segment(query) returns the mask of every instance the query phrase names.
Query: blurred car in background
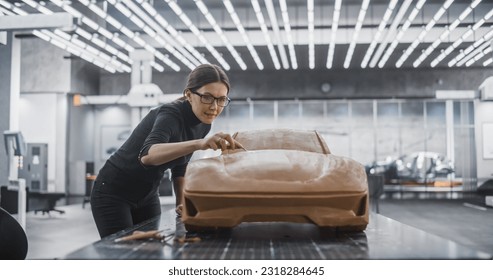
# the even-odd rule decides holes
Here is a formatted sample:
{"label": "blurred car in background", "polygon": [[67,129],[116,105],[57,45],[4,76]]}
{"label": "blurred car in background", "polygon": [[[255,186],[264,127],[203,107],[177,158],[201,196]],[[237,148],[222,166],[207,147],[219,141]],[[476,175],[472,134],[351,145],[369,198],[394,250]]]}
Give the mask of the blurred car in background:
{"label": "blurred car in background", "polygon": [[446,179],[450,173],[454,173],[453,163],[440,153],[419,151],[408,155],[404,155],[398,158],[387,157],[386,161],[377,161],[365,166],[367,174],[376,175],[384,175],[385,183],[389,184],[396,183],[415,183],[419,184],[432,183],[439,179]]}

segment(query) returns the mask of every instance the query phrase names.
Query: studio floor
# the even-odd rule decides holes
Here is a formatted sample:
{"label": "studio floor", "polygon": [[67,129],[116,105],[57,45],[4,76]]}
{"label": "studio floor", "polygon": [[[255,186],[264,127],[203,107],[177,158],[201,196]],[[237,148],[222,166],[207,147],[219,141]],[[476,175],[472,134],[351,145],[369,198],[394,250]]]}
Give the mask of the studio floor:
{"label": "studio floor", "polygon": [[[418,199],[414,198],[406,199],[387,198],[379,200],[379,211],[382,215],[437,236],[453,241],[470,248],[487,253],[493,254],[493,208],[486,206],[478,196],[458,199]],[[28,212],[27,216],[26,229],[29,245],[27,259],[33,260],[62,258],[67,254],[99,240],[99,236],[93,220],[89,203],[82,207],[82,198],[71,198],[58,202],[57,209],[65,210],[64,214],[55,213],[47,214]],[[174,199],[166,197],[162,199],[163,209],[170,209],[174,207]]]}

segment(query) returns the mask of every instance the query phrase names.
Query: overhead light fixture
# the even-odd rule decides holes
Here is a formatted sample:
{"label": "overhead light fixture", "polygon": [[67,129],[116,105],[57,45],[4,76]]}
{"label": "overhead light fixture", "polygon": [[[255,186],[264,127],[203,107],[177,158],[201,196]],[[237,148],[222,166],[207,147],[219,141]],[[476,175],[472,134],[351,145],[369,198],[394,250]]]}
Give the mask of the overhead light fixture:
{"label": "overhead light fixture", "polygon": [[357,21],[351,42],[348,49],[344,63],[344,68],[349,68],[352,58],[356,44],[359,34],[361,30],[364,19],[370,2],[370,0],[363,0],[363,2],[359,12]]}
{"label": "overhead light fixture", "polygon": [[[152,38],[161,44],[168,52],[179,60],[184,64],[192,71],[199,63],[193,56],[183,49],[183,47],[176,43],[158,24],[141,9],[141,6],[137,5],[130,0],[121,0],[130,10],[126,9],[131,15],[130,19],[136,24],[141,26],[142,29]],[[123,4],[118,6],[119,11],[123,7],[127,8]]]}
{"label": "overhead light fixture", "polygon": [[258,21],[261,29],[263,33],[269,52],[274,64],[275,69],[278,70],[281,68],[280,63],[273,45],[266,25],[265,22],[258,0],[251,0],[251,3],[253,7]]}
{"label": "overhead light fixture", "polygon": [[331,36],[331,40],[329,46],[327,60],[326,65],[327,69],[331,69],[332,68],[333,60],[335,49],[335,43],[338,26],[340,14],[341,6],[341,0],[335,0],[333,18],[332,23]]}
{"label": "overhead light fixture", "polygon": [[483,62],[483,66],[485,66],[485,67],[493,63],[493,58],[490,58],[488,59]]}
{"label": "overhead light fixture", "polygon": [[177,40],[177,45],[180,44],[190,53],[195,57],[195,60],[187,55],[185,51],[180,50],[180,52],[188,58],[192,63],[197,64],[197,60],[204,65],[210,63],[205,59],[203,55],[199,53],[196,49],[183,38],[180,33],[169,24],[155,9],[150,3],[143,0],[136,0],[136,2],[140,4],[149,15],[156,20],[159,25],[163,28],[170,34],[169,38],[164,35],[164,31],[162,35],[173,45],[173,38]]}
{"label": "overhead light fixture", "polygon": [[214,18],[210,13],[208,9],[202,0],[195,0],[195,3],[201,12],[205,17],[214,30],[219,36],[231,54],[242,70],[246,70],[247,68],[246,64],[245,63],[239,54],[229,41],[229,39],[227,38],[222,30],[217,23]]}
{"label": "overhead light fixture", "polygon": [[479,53],[474,57],[467,62],[465,63],[466,67],[470,67],[473,64],[481,59],[486,55],[492,52],[493,49],[490,45],[489,47]]}
{"label": "overhead light fixture", "polygon": [[424,5],[426,1],[427,0],[419,0],[418,2],[408,17],[408,18],[401,28],[398,33],[378,64],[379,68],[383,68],[397,46],[405,33],[418,14],[421,9]]}
{"label": "overhead light fixture", "polygon": [[383,18],[378,27],[377,33],[373,37],[373,39],[366,53],[361,64],[361,68],[366,68],[370,59],[383,31],[384,31],[388,21],[390,18],[393,11],[395,7],[398,2],[398,0],[391,0],[387,8]]}
{"label": "overhead light fixture", "polygon": [[308,44],[309,64],[309,68],[314,70],[315,66],[315,60],[314,39],[314,0],[307,0],[307,5],[308,33]]}
{"label": "overhead light fixture", "polygon": [[277,45],[281,60],[283,68],[285,69],[289,69],[289,64],[283,42],[281,37],[274,6],[272,2],[272,0],[264,0],[264,1],[270,21],[272,30],[274,34],[274,40]]}
{"label": "overhead light fixture", "polygon": [[225,70],[230,70],[230,66],[210,43],[206,39],[201,33],[198,29],[191,21],[178,5],[177,3],[171,0],[165,0],[169,6],[186,26],[194,33],[205,46],[208,50],[221,65]]}
{"label": "overhead light fixture", "polygon": [[[50,37],[49,42],[54,45],[60,48],[68,51],[75,55],[80,56],[85,52],[92,52],[95,57],[93,63],[98,60],[98,66],[103,65],[101,68],[105,68],[106,63],[112,63],[111,58],[107,55],[101,52],[97,51],[92,47],[88,45],[84,44],[84,47],[77,46],[77,45],[71,42],[77,39],[76,38],[59,29],[55,29],[53,32],[46,30],[38,31],[32,33],[36,35],[42,34],[46,34],[43,39],[46,40],[46,36]],[[41,12],[45,14],[53,14],[53,12],[45,7],[34,2],[27,0],[26,4],[27,4]],[[19,12],[23,14],[28,14],[21,9],[18,9]]]}
{"label": "overhead light fixture", "polygon": [[250,40],[237,14],[230,0],[223,0],[223,4],[224,4],[234,23],[237,29],[240,33],[251,55],[255,62],[257,67],[259,70],[263,70],[264,66],[258,54],[250,41]]}
{"label": "overhead light fixture", "polygon": [[[108,23],[112,24],[116,29],[117,27],[124,34],[135,42],[143,47],[147,48],[151,47],[153,50],[154,48],[148,44],[143,40],[139,36],[139,35],[131,31],[131,30],[124,26],[118,21],[109,15],[104,11],[96,5],[88,1],[79,1],[84,5],[103,19]],[[82,17],[82,22],[89,26],[96,31],[102,28],[96,23],[90,19],[86,17]],[[178,72],[181,68],[167,57],[162,61],[174,70]],[[116,39],[114,39],[118,37],[113,36],[112,40],[121,44],[124,41]],[[109,0],[109,2],[113,2],[116,6],[116,1],[112,0]],[[125,48],[128,50],[134,48]],[[49,0],[52,1],[57,1],[55,0]]]}
{"label": "overhead light fixture", "polygon": [[286,0],[279,0],[280,7],[284,25],[284,29],[286,34],[287,44],[288,42],[288,48],[290,55],[291,64],[293,69],[297,69],[298,67],[295,49],[292,36],[291,28],[288,11],[287,9]]}
{"label": "overhead light fixture", "polygon": [[437,15],[443,14],[442,10],[446,10],[452,4],[454,0],[447,0],[434,15],[432,20],[429,21],[424,30],[422,30],[417,39],[414,40],[412,44],[408,47],[397,61],[395,66],[399,69],[402,65],[421,42],[423,41],[427,34],[430,29],[434,26],[436,22],[435,18],[437,18]]}
{"label": "overhead light fixture", "polygon": [[446,57],[469,37],[480,27],[493,16],[493,9],[491,9],[481,20],[477,22],[469,29],[458,39],[443,52],[430,63],[431,67],[434,67],[439,63]]}
{"label": "overhead light fixture", "polygon": [[[438,39],[435,40],[420,56],[415,62],[416,65],[418,65],[426,59],[432,52],[434,50],[449,36],[450,32],[452,32],[461,22],[473,9],[472,7],[473,3],[465,9],[461,14],[449,27],[445,29]],[[440,61],[435,60],[431,63],[431,67],[435,67],[439,62]],[[479,2],[482,0],[479,0],[475,2]]]}
{"label": "overhead light fixture", "polygon": [[[483,43],[488,44],[490,44],[489,41],[493,36],[493,29],[490,30],[490,31],[478,40],[472,44],[467,48],[448,63],[448,67],[452,67],[456,65],[459,66],[458,64],[464,57],[472,52],[477,48],[481,46]],[[489,28],[493,28],[493,25],[492,27]]]}
{"label": "overhead light fixture", "polygon": [[412,1],[413,0],[405,0],[403,4],[400,6],[399,10],[394,18],[392,23],[390,26],[384,39],[380,44],[377,50],[373,56],[370,62],[370,68],[374,68],[379,60],[385,49],[391,37],[395,35],[397,28],[408,9]]}

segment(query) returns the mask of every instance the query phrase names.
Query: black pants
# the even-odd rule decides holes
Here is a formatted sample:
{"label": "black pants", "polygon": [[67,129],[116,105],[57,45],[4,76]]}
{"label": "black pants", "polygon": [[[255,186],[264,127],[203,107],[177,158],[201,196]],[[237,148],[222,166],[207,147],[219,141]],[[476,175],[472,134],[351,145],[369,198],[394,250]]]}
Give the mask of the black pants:
{"label": "black pants", "polygon": [[110,186],[106,183],[96,179],[91,195],[91,208],[94,219],[101,238],[130,227],[161,214],[161,207],[157,190],[151,192],[139,201],[133,201],[118,195],[117,186]]}

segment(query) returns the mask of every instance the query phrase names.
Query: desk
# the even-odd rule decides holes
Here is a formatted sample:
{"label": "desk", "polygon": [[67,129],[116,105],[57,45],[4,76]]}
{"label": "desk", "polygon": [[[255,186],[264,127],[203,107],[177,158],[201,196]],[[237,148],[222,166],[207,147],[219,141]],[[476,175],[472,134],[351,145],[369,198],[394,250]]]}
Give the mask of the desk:
{"label": "desk", "polygon": [[[226,232],[187,234],[180,219],[175,218],[174,210],[164,212],[161,216],[149,220],[129,229],[121,231],[71,253],[62,258],[67,259],[210,259],[214,260],[223,259],[320,259],[493,259],[492,255],[474,250],[450,241],[395,221],[378,214],[372,213],[369,226],[364,232],[352,233],[321,232],[316,226],[309,224],[281,223],[244,223]],[[126,241],[115,243],[115,239],[126,235],[136,230],[146,230],[164,229],[164,233],[175,233],[176,237],[200,237],[202,241],[194,243],[181,243],[173,240],[162,242],[155,240]]]}

